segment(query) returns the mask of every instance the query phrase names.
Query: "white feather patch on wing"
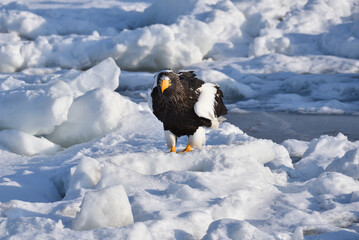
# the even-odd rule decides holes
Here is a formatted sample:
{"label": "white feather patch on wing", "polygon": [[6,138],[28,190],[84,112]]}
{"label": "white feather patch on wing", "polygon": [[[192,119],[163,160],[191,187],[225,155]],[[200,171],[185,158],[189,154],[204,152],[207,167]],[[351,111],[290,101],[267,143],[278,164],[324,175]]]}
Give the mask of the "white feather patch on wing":
{"label": "white feather patch on wing", "polygon": [[211,120],[214,128],[218,127],[219,124],[214,112],[215,100],[215,95],[217,91],[216,86],[215,84],[209,83],[205,83],[197,90],[201,93],[200,94],[198,98],[198,101],[195,103],[194,108],[195,113],[200,117],[202,117]]}

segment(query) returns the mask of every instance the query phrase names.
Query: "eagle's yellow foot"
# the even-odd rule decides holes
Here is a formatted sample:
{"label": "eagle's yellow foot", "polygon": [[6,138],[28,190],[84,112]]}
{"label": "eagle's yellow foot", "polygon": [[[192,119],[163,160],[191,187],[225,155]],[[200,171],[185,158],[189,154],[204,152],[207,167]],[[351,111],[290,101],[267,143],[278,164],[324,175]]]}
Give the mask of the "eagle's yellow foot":
{"label": "eagle's yellow foot", "polygon": [[170,152],[172,152],[176,153],[176,151],[175,146],[172,146],[170,150]]}
{"label": "eagle's yellow foot", "polygon": [[191,146],[189,143],[186,148],[182,151],[179,153],[190,152],[191,150]]}

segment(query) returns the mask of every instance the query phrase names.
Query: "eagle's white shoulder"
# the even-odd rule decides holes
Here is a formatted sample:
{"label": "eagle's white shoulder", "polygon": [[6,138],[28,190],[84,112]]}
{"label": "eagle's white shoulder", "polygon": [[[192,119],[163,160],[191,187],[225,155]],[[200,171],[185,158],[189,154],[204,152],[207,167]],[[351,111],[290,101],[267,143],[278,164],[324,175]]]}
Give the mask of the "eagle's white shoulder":
{"label": "eagle's white shoulder", "polygon": [[217,91],[216,85],[212,83],[204,83],[198,90],[200,93],[197,101],[194,106],[194,110],[196,114],[200,117],[202,117],[208,119],[212,121],[212,127],[217,128],[219,124],[217,118],[215,114],[214,108],[216,103],[215,98]]}

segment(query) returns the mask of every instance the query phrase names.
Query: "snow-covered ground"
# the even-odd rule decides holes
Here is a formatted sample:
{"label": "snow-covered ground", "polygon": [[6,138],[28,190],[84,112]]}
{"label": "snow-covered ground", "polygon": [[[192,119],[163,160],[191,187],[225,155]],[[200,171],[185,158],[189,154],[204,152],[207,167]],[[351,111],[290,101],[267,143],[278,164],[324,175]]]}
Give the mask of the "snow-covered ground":
{"label": "snow-covered ground", "polygon": [[[306,0],[297,1],[275,0],[238,1],[222,0],[152,0],[132,1],[122,0],[94,1],[2,0],[0,7],[0,239],[258,239],[359,239],[359,140],[350,140],[343,134],[332,136],[324,135],[309,141],[289,139],[280,144],[268,139],[258,139],[250,136],[234,125],[224,121],[218,130],[207,130],[207,141],[204,149],[182,154],[168,153],[161,124],[151,112],[147,104],[147,95],[154,81],[154,72],[164,68],[194,70],[201,79],[221,85],[230,114],[251,111],[281,111],[309,114],[334,114],[358,116],[359,110],[359,2],[355,0]],[[186,145],[186,138],[180,138],[178,150]]]}

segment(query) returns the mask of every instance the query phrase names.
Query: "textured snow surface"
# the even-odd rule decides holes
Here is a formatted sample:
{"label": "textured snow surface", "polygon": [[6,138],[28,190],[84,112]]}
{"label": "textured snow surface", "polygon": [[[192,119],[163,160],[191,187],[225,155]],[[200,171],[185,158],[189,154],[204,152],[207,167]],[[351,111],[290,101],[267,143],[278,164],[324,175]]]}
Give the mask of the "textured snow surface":
{"label": "textured snow surface", "polygon": [[32,1],[2,3],[0,15],[1,46],[0,57],[0,71],[11,72],[30,67],[46,67],[59,66],[69,68],[86,68],[108,57],[114,58],[122,69],[133,70],[146,69],[157,70],[167,67],[180,68],[200,61],[204,58],[220,60],[230,57],[260,56],[273,53],[280,53],[289,56],[318,54],[354,58],[359,58],[358,7],[356,0],[344,0],[339,3],[335,1],[300,1],[290,2],[279,0],[254,1],[206,0],[187,0],[181,1],[171,0],[135,1],[131,2],[121,1],[112,1],[104,3],[98,0],[89,2],[81,1],[74,3],[70,1],[50,1],[30,0]]}
{"label": "textured snow surface", "polygon": [[[253,138],[234,125],[224,122],[216,129],[206,129],[206,146],[184,154],[168,153],[162,125],[147,106],[148,91],[153,86],[154,72],[164,68],[192,70],[203,80],[220,86],[229,112],[258,110],[318,114],[359,115],[359,3],[355,0],[332,1],[328,0],[291,1],[277,0],[238,1],[222,0],[192,0],[84,1],[3,0],[0,4],[0,239],[241,239],[296,239],[359,239],[359,141],[351,141],[343,134],[321,136],[308,141],[290,138],[279,145],[268,139]],[[207,116],[211,109],[205,109],[206,103],[199,102],[197,112]],[[178,139],[177,148],[182,150],[187,144],[186,136]]]}

